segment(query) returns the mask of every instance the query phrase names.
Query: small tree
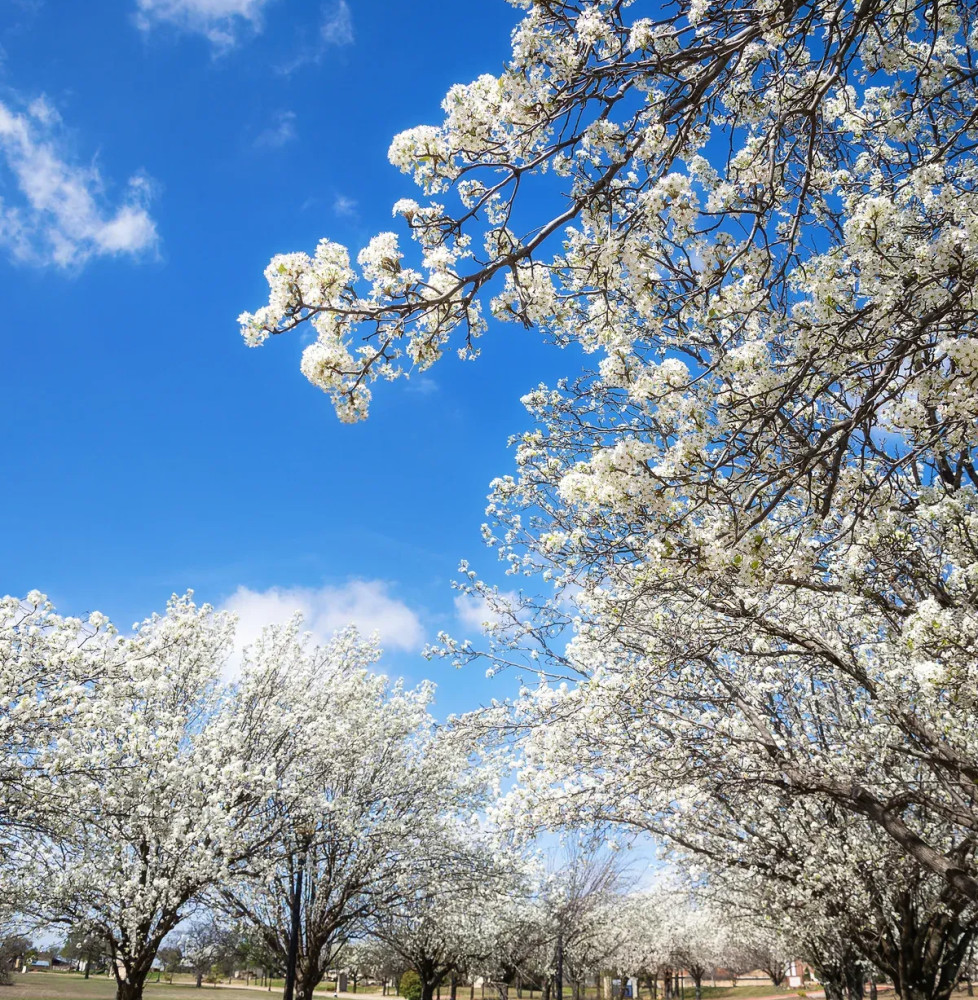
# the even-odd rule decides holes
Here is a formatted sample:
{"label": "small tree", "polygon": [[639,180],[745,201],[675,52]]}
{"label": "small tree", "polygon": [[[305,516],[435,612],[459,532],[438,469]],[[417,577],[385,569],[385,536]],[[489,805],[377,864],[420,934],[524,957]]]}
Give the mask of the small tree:
{"label": "small tree", "polygon": [[399,984],[399,994],[406,1000],[421,1000],[423,991],[423,984],[418,972],[413,969],[408,969],[401,977]]}
{"label": "small tree", "polygon": [[176,945],[166,945],[160,948],[157,956],[167,977],[167,981],[172,983],[173,975],[180,967],[182,956],[182,952],[180,947]]}

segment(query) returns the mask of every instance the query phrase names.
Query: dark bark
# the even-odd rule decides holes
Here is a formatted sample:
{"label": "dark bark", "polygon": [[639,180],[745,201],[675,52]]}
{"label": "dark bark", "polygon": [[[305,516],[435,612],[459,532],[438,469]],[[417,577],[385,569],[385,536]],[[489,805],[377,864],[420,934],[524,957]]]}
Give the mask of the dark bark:
{"label": "dark bark", "polygon": [[897,920],[887,922],[881,931],[870,937],[857,936],[857,943],[868,959],[893,982],[896,994],[903,1000],[948,1000],[958,980],[961,968],[978,931],[978,927],[970,917],[971,910],[964,899],[945,892],[939,900],[930,901],[922,898],[922,888],[918,883],[898,894],[892,904],[897,912]]}
{"label": "dark bark", "polygon": [[296,1000],[313,1000],[313,994],[316,987],[322,982],[325,971],[320,965],[319,961],[311,960],[309,956],[301,956],[296,971],[295,994]]}
{"label": "dark bark", "polygon": [[129,970],[122,979],[124,973],[117,971],[116,976],[117,981],[116,992],[116,1000],[142,1000],[145,983],[148,976],[149,967]]}

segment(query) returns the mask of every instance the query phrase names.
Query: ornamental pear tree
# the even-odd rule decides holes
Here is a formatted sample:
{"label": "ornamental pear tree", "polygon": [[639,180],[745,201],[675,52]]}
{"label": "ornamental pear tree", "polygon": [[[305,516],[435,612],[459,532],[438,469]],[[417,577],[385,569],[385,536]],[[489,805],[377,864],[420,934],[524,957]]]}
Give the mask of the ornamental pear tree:
{"label": "ornamental pear tree", "polygon": [[[620,726],[648,749],[600,793],[623,803],[723,802],[761,784],[820,799],[862,819],[959,894],[978,901],[978,866],[966,848],[978,826],[976,695],[978,484],[974,455],[978,394],[975,109],[976,11],[962,0],[681,0],[674,4],[512,0],[522,13],[504,69],[448,91],[442,124],[420,126],[394,137],[389,156],[424,192],[393,207],[416,246],[403,248],[396,233],[380,233],[356,255],[330,241],[270,261],[268,303],[239,321],[250,345],[309,324],[317,337],[303,353],[302,370],[348,421],[366,416],[373,382],[427,369],[450,347],[471,357],[490,313],[587,352],[595,363],[524,397],[534,425],[517,443],[517,474],[495,482],[485,535],[513,574],[525,574],[535,591],[515,610],[473,575],[464,582],[500,613],[494,654],[502,664],[531,652],[544,675],[568,680],[529,695],[518,720],[541,730],[557,716],[569,721],[563,732],[544,734],[533,756],[558,788],[577,793],[612,761]],[[448,641],[463,660],[473,651]]]}
{"label": "ornamental pear tree", "polygon": [[[295,996],[308,1000],[351,938],[362,934],[373,914],[400,904],[405,867],[427,866],[426,840],[438,840],[438,828],[463,810],[468,817],[481,803],[487,780],[472,764],[476,749],[468,738],[436,726],[429,712],[434,687],[427,683],[412,691],[370,670],[380,655],[376,645],[351,628],[340,631],[324,647],[311,646],[294,622],[286,627],[268,629],[247,655],[242,689],[269,692],[268,712],[263,724],[269,735],[281,726],[283,744],[297,725],[303,746],[265,806],[278,835],[269,848],[260,875],[224,885],[218,903],[228,914],[251,925],[272,954],[285,964],[296,892],[300,891],[300,928]],[[265,833],[256,827],[252,834],[260,843]]]}
{"label": "ornamental pear tree", "polygon": [[[66,817],[78,819],[77,800],[61,793],[49,780],[55,770],[69,783],[73,774],[85,775],[94,769],[112,766],[113,761],[79,746],[74,757],[58,739],[69,729],[91,725],[99,710],[102,682],[110,687],[125,661],[126,647],[104,615],[93,613],[88,620],[59,616],[43,594],[34,590],[23,599],[9,596],[0,598],[0,811],[0,870],[4,870],[8,851],[19,835],[29,835]],[[8,887],[3,893],[5,901],[16,900],[16,888]]]}
{"label": "ornamental pear tree", "polygon": [[584,996],[587,980],[619,955],[626,938],[634,929],[620,920],[628,874],[622,855],[603,849],[601,844],[576,842],[570,845],[556,861],[544,880],[538,894],[549,928],[548,973],[552,977],[556,970],[555,948],[559,937],[562,953],[564,979],[571,985],[574,1000]]}
{"label": "ornamental pear tree", "polygon": [[663,978],[668,995],[672,952],[670,920],[676,909],[676,894],[664,890],[661,886],[651,890],[631,893],[623,899],[614,912],[622,929],[618,949],[614,957],[616,966],[626,970],[648,989],[650,1000],[658,1000],[658,979]]}
{"label": "ornamental pear tree", "polygon": [[535,941],[517,941],[517,931],[535,933],[537,925],[533,918],[528,865],[525,859],[509,846],[477,831],[447,824],[419,842],[414,857],[406,857],[398,873],[400,899],[395,906],[375,910],[370,919],[370,933],[396,953],[420,976],[422,1000],[431,1000],[443,978],[456,972],[495,978],[498,992],[505,998],[516,951],[532,952]]}
{"label": "ornamental pear tree", "polygon": [[947,1000],[978,929],[976,906],[937,876],[916,865],[889,840],[880,838],[866,820],[856,821],[841,811],[816,810],[811,803],[782,808],[780,830],[759,824],[752,841],[769,837],[766,859],[757,851],[741,854],[736,865],[730,855],[719,864],[701,856],[688,859],[711,909],[721,915],[742,966],[781,970],[792,958],[811,962],[830,996],[861,995],[863,982],[873,971],[893,983],[896,994],[905,1000]]}
{"label": "ornamental pear tree", "polygon": [[[26,912],[47,921],[66,922],[105,941],[117,983],[117,1000],[138,1000],[161,943],[192,912],[206,891],[229,881],[278,833],[264,808],[270,790],[281,782],[291,747],[277,733],[270,739],[262,728],[268,707],[249,690],[241,697],[221,683],[221,668],[233,638],[234,620],[205,605],[197,607],[188,595],[171,599],[165,613],[147,619],[112,649],[122,669],[99,686],[97,708],[50,737],[48,779],[52,800],[60,804],[64,819],[52,830],[17,840],[15,860]],[[75,766],[89,760],[95,767]]]}
{"label": "ornamental pear tree", "polygon": [[670,953],[671,962],[673,966],[687,971],[693,983],[696,1000],[701,1000],[703,979],[722,962],[726,941],[726,929],[721,921],[717,919],[717,913],[706,907],[687,904],[676,907],[676,912],[671,930],[672,946]]}

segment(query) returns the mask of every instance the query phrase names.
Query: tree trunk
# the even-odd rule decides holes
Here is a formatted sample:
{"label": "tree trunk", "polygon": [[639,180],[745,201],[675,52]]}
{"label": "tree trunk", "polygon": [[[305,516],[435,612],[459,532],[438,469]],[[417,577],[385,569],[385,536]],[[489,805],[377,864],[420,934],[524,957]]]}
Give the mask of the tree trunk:
{"label": "tree trunk", "polygon": [[118,971],[116,975],[117,982],[116,995],[116,1000],[142,1000],[144,986],[149,970],[136,970],[131,972],[127,971],[126,978],[121,978]]}
{"label": "tree trunk", "polygon": [[295,994],[296,1000],[313,1000],[314,989],[322,982],[324,971],[319,966],[318,961],[310,961],[308,956],[300,955],[296,970]]}

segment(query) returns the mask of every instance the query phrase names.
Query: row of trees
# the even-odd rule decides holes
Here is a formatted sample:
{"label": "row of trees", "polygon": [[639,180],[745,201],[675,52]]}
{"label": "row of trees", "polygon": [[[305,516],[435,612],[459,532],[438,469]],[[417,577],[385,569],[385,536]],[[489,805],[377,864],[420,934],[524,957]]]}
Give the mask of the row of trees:
{"label": "row of trees", "polygon": [[41,595],[7,601],[0,606],[0,666],[5,694],[0,719],[0,820],[5,901],[40,924],[65,923],[98,941],[110,956],[121,1000],[137,999],[165,940],[201,908],[222,910],[248,929],[254,945],[280,967],[287,952],[293,898],[304,882],[297,995],[308,999],[338,950],[368,916],[404,905],[420,885],[438,893],[440,872],[479,878],[489,900],[496,857],[484,849],[470,819],[487,794],[487,774],[475,766],[474,747],[465,735],[438,728],[430,715],[431,685],[410,690],[371,671],[379,651],[352,630],[341,631],[324,647],[311,646],[297,625],[269,629],[246,654],[240,679],[229,684],[221,675],[232,644],[234,621],[183,596],[124,636],[98,613],[85,622],[59,616]]}
{"label": "row of trees", "polygon": [[348,421],[366,416],[372,383],[430,367],[451,343],[466,357],[488,325],[483,312],[525,325],[568,352],[566,377],[523,396],[532,425],[516,442],[516,473],[494,480],[484,535],[525,591],[502,592],[467,569],[460,586],[486,604],[487,649],[445,638],[440,649],[463,664],[479,656],[536,671],[540,683],[487,721],[518,742],[519,781],[499,819],[523,831],[606,823],[660,837],[692,881],[758,912],[789,915],[832,996],[859,993],[869,966],[892,978],[902,998],[947,997],[978,921],[978,325],[977,24],[974,4],[958,0],[680,0],[675,3],[525,0],[505,69],[448,92],[444,121],[395,136],[389,156],[424,192],[394,205],[417,250],[382,232],[355,257],[333,242],[271,260],[268,304],[240,318],[249,345],[309,324],[317,339],[303,353],[302,370]]}
{"label": "row of trees", "polygon": [[[709,970],[765,968],[777,985],[790,959],[810,961],[831,997],[859,997],[870,974],[890,978],[903,998],[946,998],[973,951],[978,925],[970,900],[843,815],[775,792],[742,814],[736,801],[721,809],[709,798],[646,822],[666,837],[681,877],[671,889],[637,895],[614,862],[580,854],[549,875],[508,836],[516,807],[538,793],[536,764],[520,785],[501,796],[497,712],[475,714],[450,728],[436,727],[429,713],[431,686],[408,690],[371,671],[379,651],[350,629],[316,648],[292,625],[268,629],[245,656],[240,680],[224,681],[221,673],[233,636],[233,620],[182,597],[123,637],[99,614],[85,623],[61,617],[38,595],[6,602],[1,663],[11,692],[0,717],[8,725],[2,767],[3,876],[9,905],[41,924],[70,923],[78,949],[109,957],[120,1000],[138,999],[154,964],[190,966],[200,980],[215,969],[258,968],[270,976],[287,962],[293,913],[298,915],[296,993],[308,1000],[329,969],[348,964],[387,980],[406,967],[418,972],[423,1000],[431,1000],[438,986],[483,976],[503,999],[520,981],[537,981],[548,997],[559,972],[579,998],[587,978],[612,967],[670,995],[676,969],[687,970],[697,991]],[[546,734],[531,730],[530,755],[546,745]]]}
{"label": "row of trees", "polygon": [[[978,23],[966,0],[683,0],[669,4],[524,0],[507,67],[449,92],[444,122],[396,136],[389,155],[425,192],[394,207],[419,247],[413,262],[392,233],[378,234],[356,257],[333,242],[271,261],[269,304],[240,318],[249,344],[309,323],[316,330],[302,367],[348,421],[366,416],[372,383],[429,367],[450,343],[471,356],[488,308],[596,361],[524,397],[533,426],[516,442],[517,473],[494,481],[486,537],[527,591],[513,598],[468,572],[461,585],[486,603],[490,643],[484,651],[444,638],[445,654],[535,669],[539,685],[446,733],[427,718],[428,691],[407,692],[368,673],[377,652],[350,632],[315,652],[291,628],[267,633],[235,686],[219,682],[231,624],[185,599],[123,638],[96,615],[87,624],[57,617],[39,597],[0,605],[2,853],[24,905],[40,917],[98,925],[120,963],[120,997],[136,997],[159,945],[198,904],[228,909],[282,955],[291,900],[304,879],[299,992],[304,998],[357,926],[398,947],[430,991],[444,975],[482,963],[503,987],[566,927],[541,921],[547,886],[525,887],[506,852],[486,847],[469,818],[483,811],[496,827],[531,836],[542,827],[621,826],[660,838],[704,913],[722,900],[758,926],[775,926],[817,968],[831,998],[859,995],[871,970],[892,978],[903,1000],[945,999],[973,945],[978,908],[978,440],[978,157]],[[512,750],[519,781],[491,808],[473,756],[487,733]],[[666,968],[653,940],[648,957],[620,958],[621,968]]]}

